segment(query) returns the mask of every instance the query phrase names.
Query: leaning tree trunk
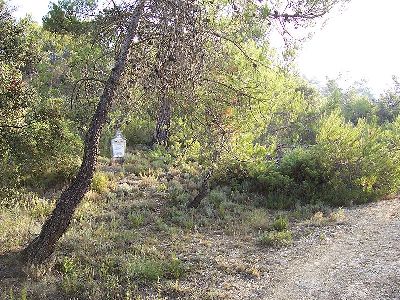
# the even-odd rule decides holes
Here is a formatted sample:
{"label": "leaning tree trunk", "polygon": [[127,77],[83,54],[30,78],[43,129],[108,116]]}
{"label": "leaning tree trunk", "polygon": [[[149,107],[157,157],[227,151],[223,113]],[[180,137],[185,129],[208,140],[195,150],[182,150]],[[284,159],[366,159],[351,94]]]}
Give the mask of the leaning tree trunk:
{"label": "leaning tree trunk", "polygon": [[126,35],[119,54],[109,77],[105,85],[103,93],[100,98],[96,111],[92,119],[91,124],[86,136],[83,160],[79,172],[68,188],[62,193],[51,215],[44,224],[38,237],[31,241],[29,245],[21,252],[26,262],[34,264],[38,264],[42,263],[51,256],[55,249],[55,245],[68,228],[76,208],[89,188],[94,172],[97,160],[99,140],[103,127],[106,123],[107,117],[112,105],[116,90],[126,63],[129,49],[135,35],[139,20],[142,14],[145,0],[141,0],[135,9],[130,20]]}
{"label": "leaning tree trunk", "polygon": [[170,124],[171,118],[171,104],[165,91],[163,91],[160,96],[160,107],[158,113],[155,133],[154,134],[154,143],[157,144],[161,145],[166,146],[168,145],[169,137]]}

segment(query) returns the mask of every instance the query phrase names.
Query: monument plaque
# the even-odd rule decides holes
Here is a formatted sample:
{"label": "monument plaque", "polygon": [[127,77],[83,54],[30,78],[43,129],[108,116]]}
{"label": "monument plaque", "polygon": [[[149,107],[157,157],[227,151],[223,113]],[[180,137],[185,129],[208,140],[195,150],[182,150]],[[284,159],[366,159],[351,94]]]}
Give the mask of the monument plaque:
{"label": "monument plaque", "polygon": [[119,161],[117,162],[122,162],[125,155],[126,147],[126,140],[123,136],[120,130],[117,130],[115,135],[113,139],[112,137],[111,144],[111,146],[112,162]]}

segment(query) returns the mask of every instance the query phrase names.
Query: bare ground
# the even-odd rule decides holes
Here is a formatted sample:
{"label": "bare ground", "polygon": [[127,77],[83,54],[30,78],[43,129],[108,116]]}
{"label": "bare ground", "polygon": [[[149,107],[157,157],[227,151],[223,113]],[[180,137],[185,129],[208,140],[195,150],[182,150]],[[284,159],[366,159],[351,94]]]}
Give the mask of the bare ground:
{"label": "bare ground", "polygon": [[307,246],[299,254],[294,247],[287,263],[276,271],[274,278],[271,282],[271,289],[262,296],[266,299],[400,299],[400,201],[398,200],[386,201],[347,211],[349,226],[344,230],[338,229],[333,232],[334,236],[323,243],[307,250]]}
{"label": "bare ground", "polygon": [[[195,261],[199,272],[194,273],[176,289],[180,292],[167,298],[249,299],[396,299],[400,299],[400,199],[389,200],[349,209],[345,209],[346,221],[340,224],[323,226],[315,226],[311,224],[298,224],[293,230],[297,237],[293,245],[284,249],[258,248],[250,241],[229,237],[215,233],[208,239],[204,236],[198,238],[191,236],[192,246],[188,245],[187,253],[189,261]],[[185,295],[185,290],[204,291],[198,295]]]}

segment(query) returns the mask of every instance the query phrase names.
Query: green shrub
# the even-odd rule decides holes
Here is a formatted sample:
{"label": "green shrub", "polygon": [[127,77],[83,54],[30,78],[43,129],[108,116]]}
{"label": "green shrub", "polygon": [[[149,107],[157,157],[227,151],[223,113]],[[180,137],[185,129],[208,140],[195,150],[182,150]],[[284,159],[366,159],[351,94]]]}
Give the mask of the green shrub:
{"label": "green shrub", "polygon": [[156,281],[163,278],[170,279],[177,279],[183,276],[186,270],[182,262],[177,258],[177,257],[173,256],[165,259],[155,258],[138,258],[128,262],[125,267],[125,270],[127,277],[141,281],[145,282],[149,282]]}
{"label": "green shrub", "polygon": [[220,207],[219,206],[222,202],[226,202],[228,200],[228,196],[225,191],[224,191],[221,189],[215,189],[211,190],[208,196],[209,201],[216,207]]}
{"label": "green shrub", "polygon": [[172,200],[176,200],[178,197],[184,193],[185,193],[185,190],[183,186],[179,181],[175,180],[171,180],[168,185],[168,186],[167,190]]}
{"label": "green shrub", "polygon": [[397,191],[400,178],[399,165],[399,150],[390,142],[392,139],[389,133],[378,127],[367,123],[361,118],[356,126],[345,122],[344,119],[337,114],[333,114],[325,120],[322,123],[317,136],[317,143],[316,150],[321,158],[321,167],[324,171],[328,179],[324,188],[325,193],[320,193],[320,199],[325,202],[340,206],[355,203],[363,203],[368,201],[375,200],[383,196]]}
{"label": "green shrub", "polygon": [[277,247],[290,245],[292,242],[292,234],[289,230],[286,230],[282,231],[274,231],[266,232],[261,235],[259,239],[259,243],[262,245],[267,246],[272,246]]}
{"label": "green shrub", "polygon": [[139,118],[133,117],[123,129],[123,133],[127,140],[127,145],[132,146],[139,144],[143,144],[147,145],[152,143],[155,126],[154,122],[145,119],[141,117]]}
{"label": "green shrub", "polygon": [[251,211],[247,213],[246,220],[246,224],[250,226],[251,228],[264,230],[268,228],[269,222],[268,214],[267,213],[265,209],[259,208]]}
{"label": "green shrub", "polygon": [[276,231],[285,231],[287,230],[289,226],[289,222],[287,218],[287,217],[282,216],[278,216],[274,221],[272,225],[272,228]]}
{"label": "green shrub", "polygon": [[109,181],[107,174],[106,174],[102,172],[95,172],[95,174],[94,174],[91,186],[91,189],[95,191],[100,194],[104,193],[108,191]]}
{"label": "green shrub", "polygon": [[135,153],[127,153],[126,158],[125,156],[124,168],[125,172],[130,173],[137,175],[144,175],[148,174],[150,169],[152,168],[151,164],[149,160],[146,156],[146,153],[142,152],[137,152]]}
{"label": "green shrub", "polygon": [[131,212],[128,216],[128,219],[133,227],[134,228],[138,228],[142,226],[145,222],[146,215],[142,212],[138,211],[133,211],[135,212]]}
{"label": "green shrub", "polygon": [[299,148],[290,152],[284,156],[279,166],[278,171],[283,176],[287,178],[285,184],[289,185],[288,189],[295,199],[303,200],[303,202],[311,202],[319,192],[326,182],[326,175],[321,167],[321,163],[319,154],[312,149],[310,150]]}
{"label": "green shrub", "polygon": [[20,290],[20,294],[18,297],[18,293],[13,291],[15,290],[12,288],[11,287],[8,291],[0,293],[0,297],[1,299],[14,300],[27,300],[28,298],[28,294],[27,289],[28,288],[24,287]]}
{"label": "green shrub", "polygon": [[162,278],[164,274],[163,265],[161,260],[141,258],[133,261],[128,264],[126,271],[128,277],[138,280],[145,281],[156,281],[161,278]]}
{"label": "green shrub", "polygon": [[[227,174],[225,178],[222,173],[218,173],[216,179],[223,183],[226,178],[230,180],[234,189],[243,191],[247,186],[249,192],[254,192],[263,196],[258,204],[269,208],[280,209],[294,208],[297,204],[306,205],[311,204],[324,203],[335,206],[342,206],[373,201],[385,195],[397,193],[400,182],[400,151],[398,147],[400,131],[400,118],[385,128],[368,123],[362,119],[358,119],[357,126],[345,121],[344,117],[337,112],[322,119],[316,129],[316,144],[305,148],[300,147],[285,151],[280,161],[274,162],[267,159],[262,160],[258,159],[248,163],[235,163],[226,168]],[[231,167],[236,165],[236,171]]]}
{"label": "green shrub", "polygon": [[50,215],[50,214],[54,208],[55,204],[56,203],[52,201],[35,198],[30,202],[29,207],[29,213],[33,218],[37,219],[41,219],[45,218]]}
{"label": "green shrub", "polygon": [[177,279],[181,278],[184,274],[186,270],[182,262],[174,255],[172,257],[164,262],[164,276],[169,279]]}
{"label": "green shrub", "polygon": [[167,209],[164,214],[164,220],[171,223],[184,228],[188,229],[192,229],[194,226],[194,221],[193,216],[188,210],[184,209],[180,209],[176,207],[172,206]]}
{"label": "green shrub", "polygon": [[62,261],[60,265],[60,271],[65,275],[71,274],[75,272],[76,272],[76,263],[74,259],[74,258],[69,257],[65,257]]}

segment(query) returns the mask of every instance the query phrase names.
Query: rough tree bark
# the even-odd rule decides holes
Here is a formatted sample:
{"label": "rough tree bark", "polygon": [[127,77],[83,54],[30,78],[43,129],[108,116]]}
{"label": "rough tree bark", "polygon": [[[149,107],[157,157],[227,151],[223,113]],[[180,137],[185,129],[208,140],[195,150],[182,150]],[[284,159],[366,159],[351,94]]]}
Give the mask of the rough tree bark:
{"label": "rough tree bark", "polygon": [[165,146],[168,146],[171,115],[171,104],[166,93],[167,92],[162,92],[160,96],[160,107],[158,113],[155,133],[154,136],[154,143]]}
{"label": "rough tree bark", "polygon": [[36,264],[44,263],[53,253],[57,242],[68,228],[76,208],[89,188],[94,172],[97,160],[98,153],[99,139],[103,128],[106,123],[108,114],[112,106],[117,87],[126,64],[128,53],[134,37],[144,8],[145,0],[140,0],[133,12],[128,24],[127,32],[114,66],[106,83],[102,94],[98,103],[96,111],[92,119],[90,127],[86,135],[83,159],[81,166],[77,175],[68,188],[64,190],[59,199],[54,210],[51,215],[44,224],[39,235],[22,251],[22,256],[27,263]]}

